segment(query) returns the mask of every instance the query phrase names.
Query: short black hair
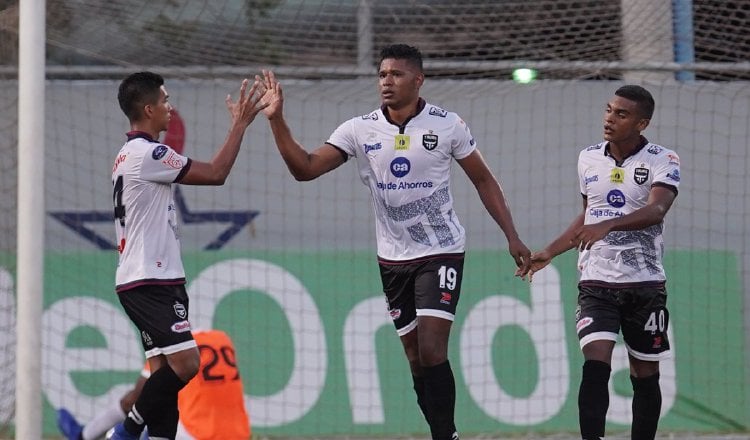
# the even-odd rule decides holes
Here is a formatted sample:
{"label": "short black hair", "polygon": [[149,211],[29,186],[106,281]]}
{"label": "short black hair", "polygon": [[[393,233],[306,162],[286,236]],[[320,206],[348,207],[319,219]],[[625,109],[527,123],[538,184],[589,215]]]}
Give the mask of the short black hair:
{"label": "short black hair", "polygon": [[130,121],[136,121],[142,118],[142,108],[148,104],[153,104],[158,101],[161,87],[164,83],[164,79],[161,75],[151,72],[145,71],[131,74],[122,81],[119,87],[118,94],[118,100],[120,107]]}
{"label": "short black hair", "polygon": [[637,85],[625,85],[616,90],[615,95],[636,102],[641,116],[645,119],[651,119],[654,113],[655,103],[654,99],[649,91],[642,87]]}
{"label": "short black hair", "polygon": [[418,48],[405,44],[392,44],[381,49],[380,54],[380,59],[378,66],[381,64],[384,59],[400,59],[408,61],[418,68],[419,72],[423,72],[423,61],[421,52]]}

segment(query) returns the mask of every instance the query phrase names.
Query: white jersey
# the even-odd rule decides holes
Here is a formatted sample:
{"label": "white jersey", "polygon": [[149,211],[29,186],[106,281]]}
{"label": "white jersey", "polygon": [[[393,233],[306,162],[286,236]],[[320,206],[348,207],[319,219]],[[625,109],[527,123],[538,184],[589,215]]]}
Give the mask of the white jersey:
{"label": "white jersey", "polygon": [[475,150],[475,143],[467,126],[456,114],[426,103],[420,98],[418,113],[400,126],[388,120],[382,108],[365,115],[348,120],[338,127],[327,142],[355,159],[362,182],[370,188],[376,219],[377,251],[379,258],[392,261],[407,261],[430,255],[464,252],[465,233],[453,209],[453,200],[450,191],[451,160],[464,158]]}
{"label": "white jersey", "polygon": [[116,274],[116,290],[120,292],[144,284],[185,284],[185,274],[181,259],[177,215],[171,185],[186,173],[191,161],[169,147],[154,140],[143,132],[129,132],[127,141],[116,156],[112,173],[112,180],[114,187],[113,199],[115,211],[115,225],[119,258]]}
{"label": "white jersey", "polygon": [[[588,199],[584,224],[593,224],[612,218],[628,214],[646,205],[651,187],[657,184],[671,188],[676,192],[680,181],[680,159],[674,151],[652,143],[643,138],[641,148],[618,165],[608,151],[608,141],[588,147],[579,154],[578,173],[581,193]],[[580,252],[578,264],[581,273],[580,282],[594,281],[606,284],[623,285],[663,283],[666,279],[662,261],[664,250],[663,223],[633,231],[612,231],[603,239],[595,243],[590,250]]]}

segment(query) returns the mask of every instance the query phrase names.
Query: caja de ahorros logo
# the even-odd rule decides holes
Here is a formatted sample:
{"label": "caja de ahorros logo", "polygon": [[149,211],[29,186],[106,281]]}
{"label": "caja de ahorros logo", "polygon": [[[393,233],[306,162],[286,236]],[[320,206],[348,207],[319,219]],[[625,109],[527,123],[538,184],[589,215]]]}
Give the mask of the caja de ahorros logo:
{"label": "caja de ahorros logo", "polygon": [[437,147],[438,143],[438,136],[434,134],[424,134],[422,137],[422,144],[425,149],[429,151],[433,150]]}
{"label": "caja de ahorros logo", "polygon": [[625,196],[622,191],[616,189],[610,191],[607,195],[607,201],[609,205],[615,208],[622,208],[626,203]]}
{"label": "caja de ahorros logo", "polygon": [[403,157],[396,157],[391,161],[390,168],[391,172],[395,177],[400,178],[404,177],[409,173],[411,166],[410,162],[407,158]]}

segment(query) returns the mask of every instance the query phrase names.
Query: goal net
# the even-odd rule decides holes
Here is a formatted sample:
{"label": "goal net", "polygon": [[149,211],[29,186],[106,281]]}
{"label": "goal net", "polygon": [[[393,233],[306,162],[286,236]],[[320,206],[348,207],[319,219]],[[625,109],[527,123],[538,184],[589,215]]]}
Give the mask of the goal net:
{"label": "goal net", "polygon": [[[655,95],[656,114],[644,134],[650,141],[677,150],[685,179],[664,224],[673,358],[660,364],[663,404],[660,431],[676,435],[750,432],[750,357],[746,308],[750,297],[749,178],[750,64],[750,5],[747,1],[551,0],[514,1],[174,0],[59,0],[47,3],[47,76],[43,167],[46,204],[42,358],[43,422],[45,436],[56,436],[55,410],[64,406],[84,423],[133,385],[144,362],[138,334],[122,310],[113,289],[116,256],[112,224],[111,165],[129,127],[115,100],[120,79],[143,68],[163,74],[176,113],[165,141],[191,158],[209,160],[230,126],[223,97],[237,95],[241,79],[272,67],[284,86],[286,118],[296,138],[309,150],[323,143],[341,122],[377,109],[376,68],[380,47],[403,41],[423,50],[427,79],[420,93],[432,104],[457,113],[467,122],[487,163],[502,183],[522,240],[539,250],[568,226],[582,207],[575,171],[578,151],[601,140],[603,107],[619,85],[641,83]],[[223,187],[175,186],[193,327],[223,329],[233,338],[254,433],[274,437],[428,437],[428,428],[416,405],[408,365],[386,310],[375,256],[374,223],[370,197],[351,163],[310,183],[295,182],[279,156],[264,115],[251,124],[230,177]],[[515,279],[506,241],[459,166],[452,177],[456,213],[467,232],[467,254],[461,297],[452,332],[449,356],[456,379],[456,420],[461,434],[485,438],[513,434],[537,436],[577,432],[577,393],[582,361],[574,324],[578,278],[574,251],[561,255],[530,284]],[[15,399],[16,310],[19,299],[16,289],[18,118],[18,1],[0,1],[0,320],[0,432],[12,429]],[[627,432],[632,415],[626,351],[620,340],[613,357],[608,433]],[[530,68],[528,80],[513,81],[513,71]]]}

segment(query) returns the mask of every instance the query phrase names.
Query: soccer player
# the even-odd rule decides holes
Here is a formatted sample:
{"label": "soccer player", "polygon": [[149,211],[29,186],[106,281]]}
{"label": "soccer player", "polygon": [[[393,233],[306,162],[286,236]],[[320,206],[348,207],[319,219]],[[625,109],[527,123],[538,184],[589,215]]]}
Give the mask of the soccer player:
{"label": "soccer player", "polygon": [[530,275],[547,265],[556,256],[572,248],[579,249],[578,265],[580,273],[576,328],[585,361],[578,397],[580,430],[583,440],[601,439],[605,432],[605,420],[609,402],[608,386],[613,348],[621,328],[628,352],[633,393],[632,439],[643,440],[654,439],[661,410],[661,392],[659,384],[659,361],[669,356],[667,294],[665,287],[666,278],[662,260],[664,243],[662,234],[664,217],[677,196],[680,179],[680,160],[674,151],[650,142],[640,134],[649,125],[654,109],[654,98],[641,86],[628,85],[618,88],[605,107],[603,122],[604,141],[580,151],[578,162],[578,180],[583,199],[583,210],[563,233],[541,251],[533,254]]}
{"label": "soccer player", "polygon": [[[244,393],[235,355],[234,344],[225,332],[218,330],[192,331],[200,353],[200,372],[178,393],[178,405],[180,416],[176,440],[248,440],[251,435],[250,423],[244,404]],[[125,419],[126,413],[138,397],[150,373],[147,363],[143,373],[132,389],[119,400],[103,410],[84,426],[80,425],[66,408],[59,408],[57,422],[60,430],[68,440],[98,440],[112,427]]]}
{"label": "soccer player", "polygon": [[520,274],[526,275],[530,262],[530,251],[519,238],[501,187],[482,157],[466,123],[457,115],[425,101],[419,94],[425,79],[421,52],[416,48],[401,43],[383,48],[380,55],[378,87],[382,106],[370,113],[352,118],[340,125],[323,145],[309,153],[295,140],[284,119],[282,87],[270,70],[255,79],[262,82],[267,92],[263,99],[271,104],[263,111],[268,119],[279,151],[292,175],[299,181],[312,180],[344,164],[349,158],[353,158],[362,181],[370,189],[375,213],[378,263],[389,312],[401,341],[411,370],[418,403],[429,425],[434,440],[456,440],[458,435],[454,422],[455,381],[447,356],[449,334],[459,300],[463,273],[465,234],[454,210],[450,186],[451,164],[455,159],[475,186],[485,207],[504,233]]}
{"label": "soccer player", "polygon": [[188,298],[185,288],[185,274],[180,254],[178,224],[171,184],[223,185],[236,159],[246,129],[263,106],[256,82],[248,89],[249,80],[243,80],[237,103],[227,96],[226,103],[231,122],[227,137],[210,162],[201,162],[185,157],[158,141],[159,135],[168,128],[171,107],[162,76],[149,72],[139,72],[126,77],[120,85],[118,95],[120,107],[130,121],[131,131],[127,133],[127,141],[116,156],[112,171],[114,212],[119,258],[116,274],[116,292],[125,311],[138,329],[152,373],[124,422],[116,426],[113,439],[135,439],[147,424],[151,437],[174,439],[178,421],[177,394],[198,371],[200,358],[188,319]]}

